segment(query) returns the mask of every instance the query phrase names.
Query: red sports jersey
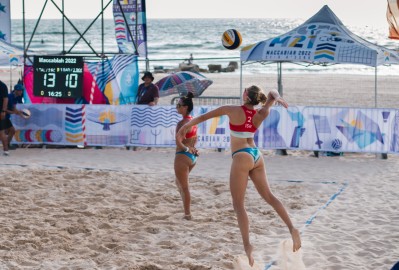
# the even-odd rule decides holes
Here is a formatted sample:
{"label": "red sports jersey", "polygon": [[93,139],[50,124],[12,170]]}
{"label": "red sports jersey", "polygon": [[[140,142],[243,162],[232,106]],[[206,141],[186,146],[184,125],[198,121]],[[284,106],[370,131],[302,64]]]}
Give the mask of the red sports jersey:
{"label": "red sports jersey", "polygon": [[[186,139],[190,138],[198,136],[197,135],[197,126],[192,126],[190,131],[186,133]],[[185,119],[189,119],[190,120],[194,118],[191,116],[184,116]]]}
{"label": "red sports jersey", "polygon": [[239,125],[234,125],[230,123],[229,123],[231,134],[232,135],[236,137],[245,138],[249,138],[253,137],[257,129],[252,122],[252,119],[254,115],[255,115],[257,111],[246,108],[244,105],[240,107],[244,110],[246,120],[243,124]]}

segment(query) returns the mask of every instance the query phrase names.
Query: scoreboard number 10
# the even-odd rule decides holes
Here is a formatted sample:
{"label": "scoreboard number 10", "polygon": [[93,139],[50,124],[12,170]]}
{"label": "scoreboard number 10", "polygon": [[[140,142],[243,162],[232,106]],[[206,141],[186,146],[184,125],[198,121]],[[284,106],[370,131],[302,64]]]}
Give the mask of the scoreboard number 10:
{"label": "scoreboard number 10", "polygon": [[73,98],[78,98],[82,96],[83,80],[83,58],[74,56],[35,56],[33,65],[34,75],[34,87],[33,91],[35,96],[46,97]]}

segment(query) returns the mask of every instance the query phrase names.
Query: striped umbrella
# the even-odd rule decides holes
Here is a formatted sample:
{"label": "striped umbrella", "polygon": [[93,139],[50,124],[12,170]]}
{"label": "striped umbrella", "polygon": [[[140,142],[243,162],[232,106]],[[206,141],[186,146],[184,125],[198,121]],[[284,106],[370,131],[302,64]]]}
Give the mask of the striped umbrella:
{"label": "striped umbrella", "polygon": [[188,92],[192,92],[196,98],[197,97],[200,96],[204,91],[208,87],[213,83],[213,81],[198,73],[187,71],[182,71],[180,72],[173,73],[163,78],[154,84],[158,86],[160,93],[160,97],[179,93],[180,96],[185,96]]}

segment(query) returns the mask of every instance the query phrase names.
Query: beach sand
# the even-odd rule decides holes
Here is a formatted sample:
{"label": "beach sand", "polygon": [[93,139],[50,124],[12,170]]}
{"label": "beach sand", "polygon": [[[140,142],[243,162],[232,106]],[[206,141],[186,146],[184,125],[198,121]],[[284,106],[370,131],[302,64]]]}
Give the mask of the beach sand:
{"label": "beach sand", "polygon": [[[303,106],[357,107],[360,108],[371,108],[376,107],[376,102],[378,108],[399,108],[399,76],[378,75],[376,83],[374,74],[368,70],[367,75],[339,74],[312,73],[294,74],[285,74],[283,69],[282,80],[283,96],[290,105]],[[202,73],[214,82],[203,92],[202,96],[220,96],[224,97],[229,96],[240,97],[240,73],[238,71],[231,73]],[[277,74],[243,74],[242,81],[243,88],[253,85],[259,85],[266,91],[273,89],[277,89]],[[0,80],[6,83],[9,87],[15,85],[20,77],[21,69],[14,69],[11,74],[8,69],[0,69]],[[170,105],[172,99],[178,95],[173,95],[160,98],[159,105]],[[168,73],[153,73],[155,82],[168,75]],[[377,82],[377,90],[375,87]],[[142,82],[140,78],[139,83]]]}
{"label": "beach sand", "polygon": [[[376,102],[378,108],[399,108],[399,76],[377,76],[377,90],[375,87],[375,77],[368,75],[336,74],[283,74],[282,79],[283,97],[290,105],[303,106],[355,107],[360,108],[372,108],[376,107]],[[233,96],[240,97],[240,73],[206,73],[205,76],[213,80],[213,84],[208,87],[201,96]],[[253,74],[251,75],[243,75],[242,81],[243,89],[251,85],[258,85],[262,87],[265,92],[271,89],[277,89],[277,74]],[[160,99],[160,104],[165,105],[170,105],[171,95]],[[155,82],[167,74],[155,74]]]}
{"label": "beach sand", "polygon": [[[192,270],[213,269],[245,269],[245,254],[231,201],[228,183],[231,155],[229,151],[203,150],[190,178],[193,221],[184,220],[181,199],[176,188],[173,168],[174,148],[153,148],[148,152],[144,147],[134,151],[123,148],[84,149],[68,148],[50,148],[18,148],[8,157],[0,157],[0,212],[0,269],[188,269]],[[275,151],[263,151],[271,189],[285,205],[293,221],[302,232],[302,256],[306,269],[318,270],[323,269],[389,269],[399,260],[398,205],[399,182],[398,178],[399,156],[391,155],[385,160],[379,159],[373,154],[358,154],[346,153],[340,157],[314,156],[312,152],[300,151],[289,151],[287,156],[276,155]],[[251,225],[250,232],[256,264],[262,269],[268,264],[272,270],[282,269],[277,263],[279,259],[278,251],[282,242],[290,238],[288,231],[273,209],[261,199],[250,181],[247,192],[246,205]],[[353,93],[358,93],[358,107],[374,107],[374,91],[362,86],[373,83],[374,78],[357,77],[361,85],[344,83],[350,76],[342,76],[334,80],[348,91],[338,93],[306,76],[292,75],[283,95],[292,105],[353,106]],[[230,95],[239,92],[239,76],[231,74],[208,74],[215,82],[205,93]],[[381,91],[382,107],[398,107],[397,78],[393,77]],[[245,84],[273,82],[275,76],[245,76]],[[168,104],[166,97],[160,103]]]}
{"label": "beach sand", "polygon": [[[144,148],[134,151],[123,148],[83,149],[62,149],[18,148],[8,157],[0,157],[0,195],[1,214],[0,225],[0,269],[237,269],[237,260],[245,256],[229,192],[228,175],[231,159],[230,152],[204,151],[191,175],[192,207],[193,221],[184,220],[181,200],[174,183],[173,163],[174,149],[165,148],[148,151]],[[291,152],[286,156],[277,155],[272,151],[264,151],[271,188],[284,204],[297,227],[302,230],[303,261],[307,269],[390,269],[397,260],[399,252],[397,226],[399,219],[397,204],[399,185],[397,180],[398,156],[391,156],[386,160],[376,159],[375,155],[347,154],[341,157],[314,157],[310,152]],[[251,238],[256,262],[263,269],[266,264],[271,264],[271,269],[282,269],[277,265],[279,244],[290,237],[288,231],[273,209],[262,200],[251,182],[248,187],[246,204],[251,224]]]}

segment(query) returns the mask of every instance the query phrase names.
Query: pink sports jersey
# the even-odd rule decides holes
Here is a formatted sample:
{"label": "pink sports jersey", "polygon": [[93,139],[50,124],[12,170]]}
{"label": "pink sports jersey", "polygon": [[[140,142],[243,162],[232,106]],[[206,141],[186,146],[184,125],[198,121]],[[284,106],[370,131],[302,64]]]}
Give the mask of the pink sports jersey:
{"label": "pink sports jersey", "polygon": [[244,112],[246,117],[246,121],[243,124],[239,125],[234,125],[230,123],[229,123],[231,134],[232,135],[236,137],[243,138],[250,138],[254,137],[254,133],[256,132],[257,128],[253,125],[252,120],[253,116],[255,115],[257,111],[255,110],[251,110],[247,108],[244,105],[240,107],[244,110]]}

